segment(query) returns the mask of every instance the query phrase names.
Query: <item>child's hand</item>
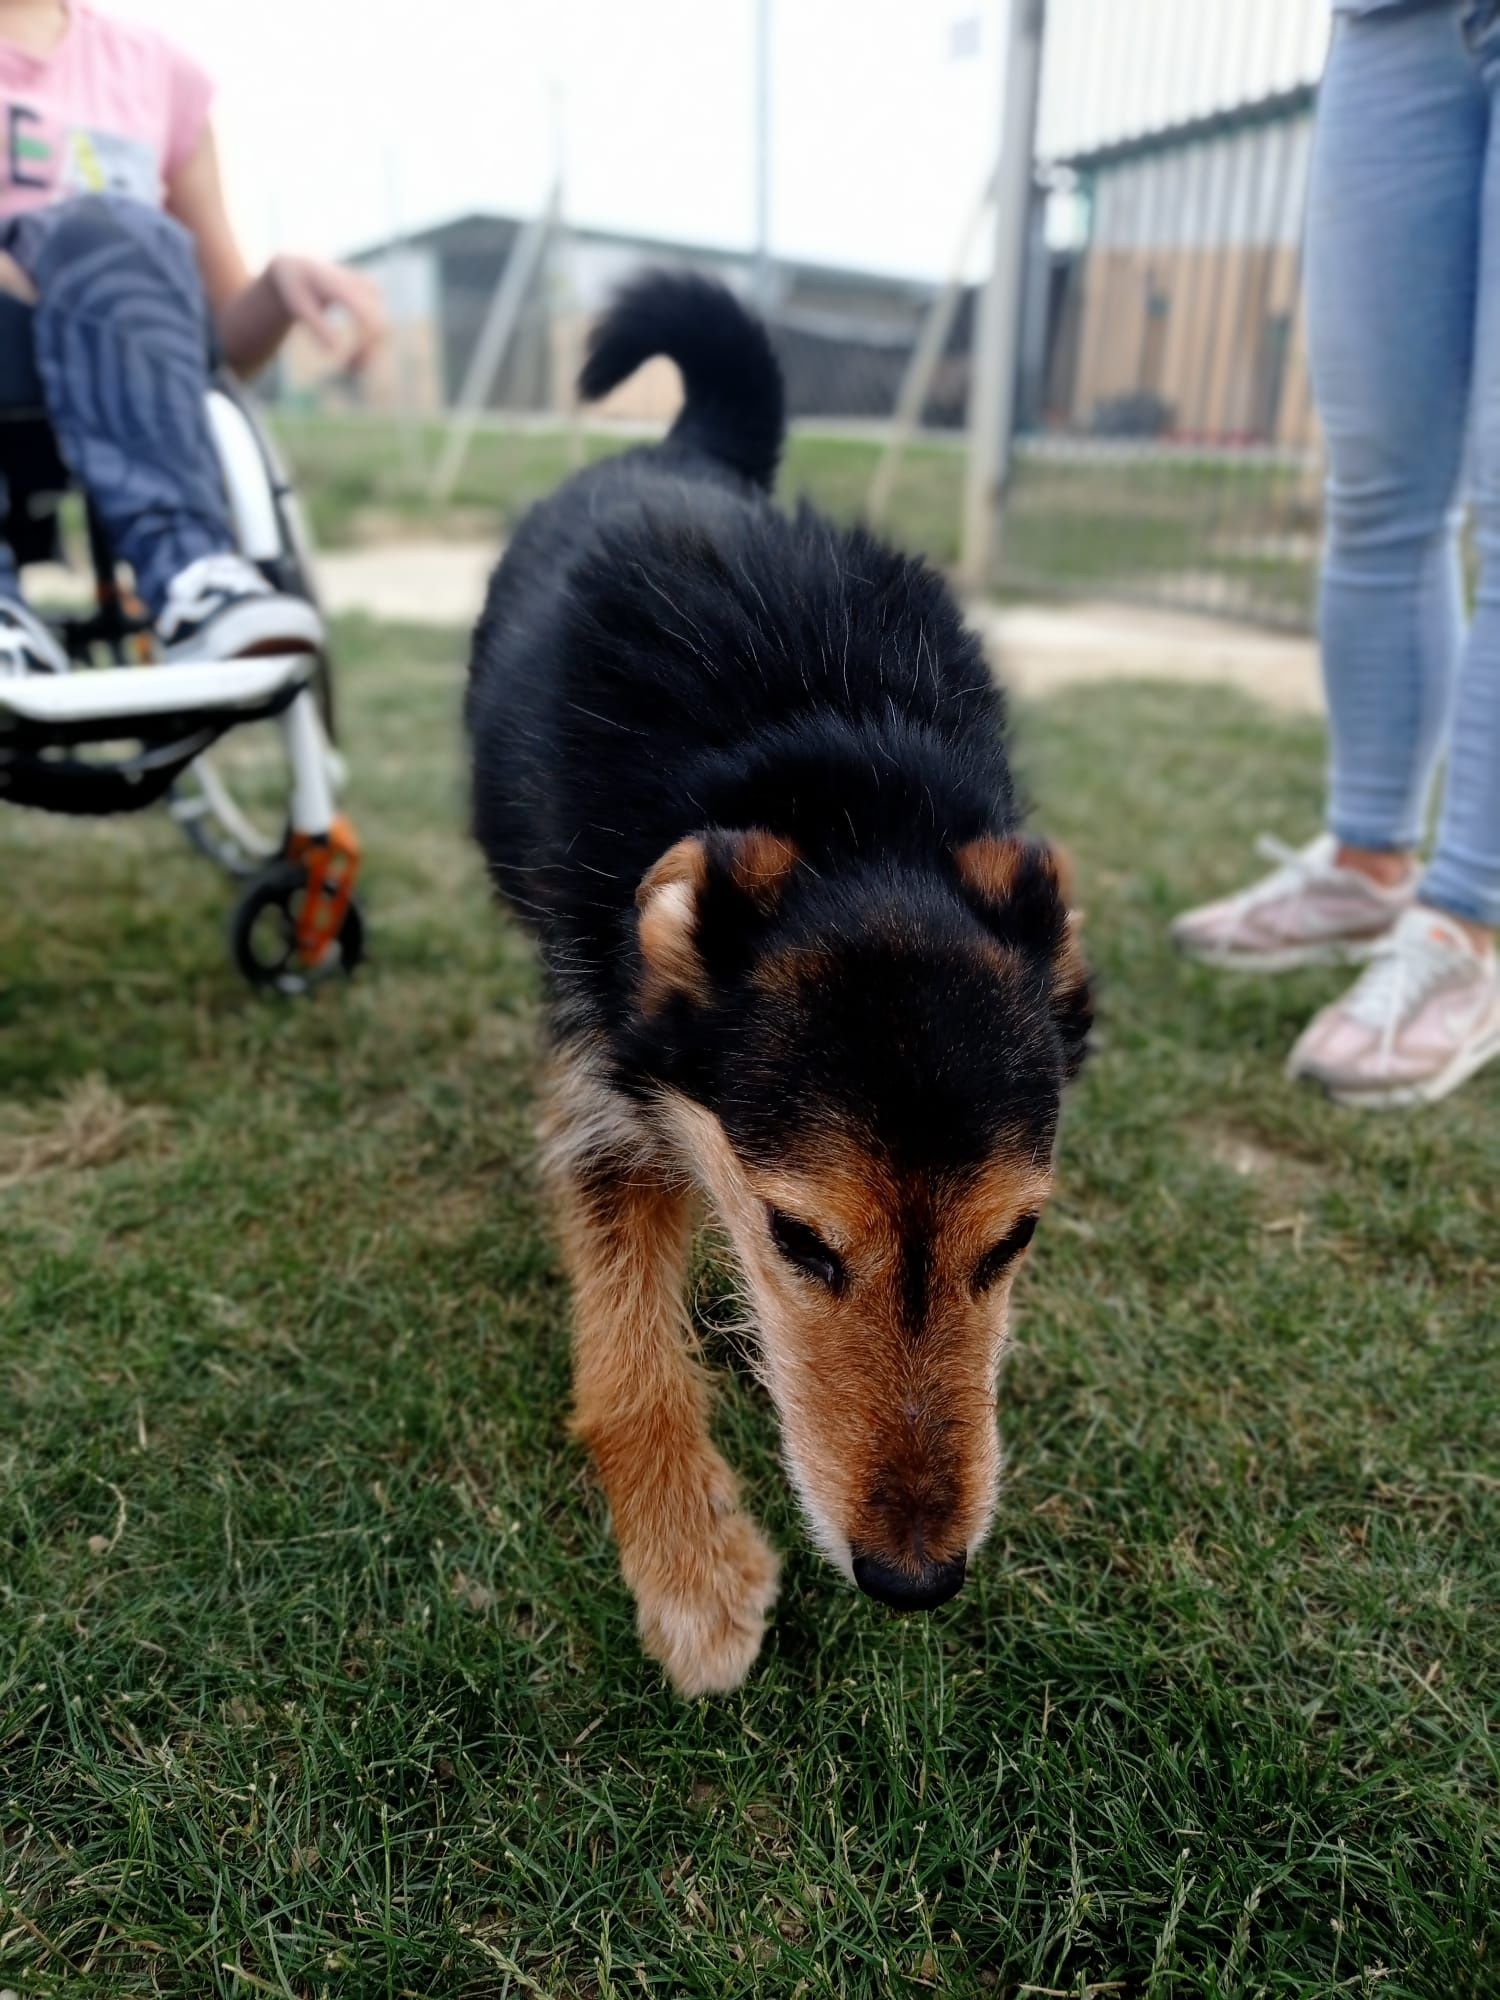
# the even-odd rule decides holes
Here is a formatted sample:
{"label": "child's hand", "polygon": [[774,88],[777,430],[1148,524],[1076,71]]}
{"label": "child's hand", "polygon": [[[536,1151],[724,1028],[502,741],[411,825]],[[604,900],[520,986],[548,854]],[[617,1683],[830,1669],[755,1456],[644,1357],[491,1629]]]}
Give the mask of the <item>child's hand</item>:
{"label": "child's hand", "polygon": [[[289,319],[308,328],[325,350],[341,357],[343,367],[357,369],[364,367],[387,334],[387,315],[378,285],[358,271],[310,257],[283,253],[273,257],[266,274]],[[340,310],[352,320],[352,336],[330,316]]]}

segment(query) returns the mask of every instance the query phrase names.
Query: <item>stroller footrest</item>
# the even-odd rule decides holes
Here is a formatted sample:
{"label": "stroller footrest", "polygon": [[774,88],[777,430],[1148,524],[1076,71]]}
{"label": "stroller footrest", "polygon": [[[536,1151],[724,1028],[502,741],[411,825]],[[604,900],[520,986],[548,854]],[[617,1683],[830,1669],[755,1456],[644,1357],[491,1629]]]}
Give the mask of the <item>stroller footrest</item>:
{"label": "stroller footrest", "polygon": [[84,670],[64,675],[28,675],[0,680],[0,737],[9,727],[25,726],[29,735],[55,727],[66,740],[107,740],[112,733],[126,733],[144,721],[181,717],[192,727],[231,727],[241,720],[277,714],[313,679],[317,657],[305,651],[240,660]]}

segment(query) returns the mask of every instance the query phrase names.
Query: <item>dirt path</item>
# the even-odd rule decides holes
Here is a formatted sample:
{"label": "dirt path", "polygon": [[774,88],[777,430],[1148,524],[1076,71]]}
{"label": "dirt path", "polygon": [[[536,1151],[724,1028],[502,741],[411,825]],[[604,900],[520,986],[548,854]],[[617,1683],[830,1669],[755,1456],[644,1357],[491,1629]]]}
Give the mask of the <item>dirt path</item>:
{"label": "dirt path", "polygon": [[[1125,679],[1152,679],[1233,686],[1275,707],[1292,712],[1322,712],[1316,646],[1307,639],[1186,615],[1108,604],[1082,603],[1007,608],[977,603],[970,611],[1010,686],[1023,694],[1041,694],[1069,684]],[[460,626],[473,623],[496,552],[488,543],[410,543],[326,554],[320,559],[319,571],[327,606],[334,612],[362,612],[381,619]]]}

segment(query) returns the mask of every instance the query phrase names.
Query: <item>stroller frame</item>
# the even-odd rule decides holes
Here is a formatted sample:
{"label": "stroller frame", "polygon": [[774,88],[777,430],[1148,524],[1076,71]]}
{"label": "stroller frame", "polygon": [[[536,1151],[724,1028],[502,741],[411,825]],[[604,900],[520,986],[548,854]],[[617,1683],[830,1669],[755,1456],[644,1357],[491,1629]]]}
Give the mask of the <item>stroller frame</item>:
{"label": "stroller frame", "polygon": [[[354,895],[360,860],[358,838],[337,805],[346,772],[334,745],[333,676],[327,653],[302,651],[228,661],[158,663],[149,618],[122,583],[102,524],[85,499],[95,604],[89,613],[50,621],[73,666],[72,672],[0,678],[0,801],[62,814],[96,816],[138,811],[164,801],[172,819],[196,849],[243,885],[230,921],[230,956],[252,986],[298,995],[331,974],[352,972],[363,956],[363,920]],[[222,371],[211,380],[207,414],[238,547],[275,588],[316,601],[309,550],[295,494],[266,434],[237,385]],[[73,483],[59,457],[30,365],[29,312],[0,299],[0,466],[10,490],[9,522],[0,523],[23,567],[60,553],[58,508]],[[211,756],[214,745],[237,727],[274,720],[279,723],[289,776],[284,830],[270,837],[255,826]]]}

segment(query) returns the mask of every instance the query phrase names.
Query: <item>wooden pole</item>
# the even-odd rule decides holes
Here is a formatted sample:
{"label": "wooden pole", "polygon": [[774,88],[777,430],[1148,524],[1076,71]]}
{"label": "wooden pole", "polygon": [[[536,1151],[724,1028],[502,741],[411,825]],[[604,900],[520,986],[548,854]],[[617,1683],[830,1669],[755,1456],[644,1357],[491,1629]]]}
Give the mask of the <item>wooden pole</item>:
{"label": "wooden pole", "polygon": [[1034,174],[1034,157],[1046,0],[1001,0],[1003,69],[1001,154],[997,171],[993,258],[979,311],[970,406],[970,434],[959,575],[966,588],[981,592],[994,584],[1002,537],[1004,508],[1014,430],[1016,389],[1023,321],[1023,297]]}
{"label": "wooden pole", "polygon": [[885,520],[901,460],[917,428],[938,366],[944,355],[964,289],[971,251],[995,190],[996,178],[991,174],[966,219],[946,283],[928,311],[901,386],[889,436],[873,477],[868,503],[869,520],[878,528]]}
{"label": "wooden pole", "polygon": [[531,288],[540,272],[561,211],[561,181],[555,177],[542,211],[528,222],[515,239],[488,308],[453,414],[444,447],[430,484],[429,497],[434,505],[446,504],[456,486],[481,415],[487,405]]}

